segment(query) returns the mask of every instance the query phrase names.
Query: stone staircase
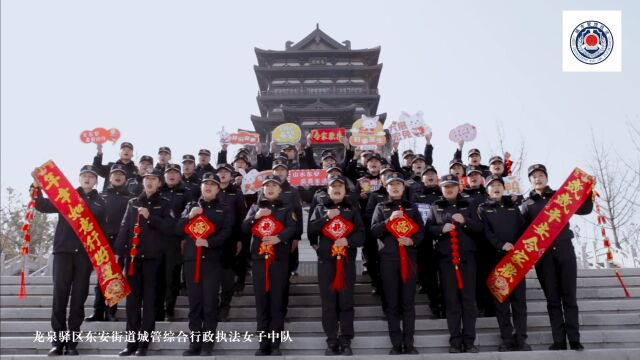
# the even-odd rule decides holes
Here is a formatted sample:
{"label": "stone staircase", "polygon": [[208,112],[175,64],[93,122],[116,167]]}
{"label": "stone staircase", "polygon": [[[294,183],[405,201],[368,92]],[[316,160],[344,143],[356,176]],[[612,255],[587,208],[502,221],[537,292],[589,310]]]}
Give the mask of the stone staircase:
{"label": "stone staircase", "polygon": [[[447,354],[448,336],[445,320],[431,320],[426,295],[417,294],[416,344],[421,354],[416,358],[495,359],[533,359],[580,358],[607,359],[611,358],[640,359],[640,269],[621,269],[632,298],[626,298],[611,269],[596,270],[579,270],[578,287],[582,341],[587,350],[578,354],[572,351],[559,353],[546,350],[551,341],[549,323],[543,294],[533,271],[528,275],[528,341],[536,351],[528,353],[496,353],[499,340],[496,318],[479,318],[477,322],[478,338],[481,354]],[[45,356],[51,343],[34,341],[36,332],[50,332],[52,293],[51,277],[46,276],[29,277],[27,286],[28,298],[23,300],[18,299],[19,276],[2,276],[0,288],[0,355],[4,358],[24,358]],[[283,343],[282,348],[286,358],[301,357],[308,358],[323,355],[326,344],[320,320],[320,300],[313,262],[302,262],[301,275],[293,278],[286,327],[293,341]],[[352,344],[356,358],[386,357],[390,344],[379,298],[372,295],[368,277],[358,275],[355,298],[356,308],[356,336]],[[255,317],[253,288],[250,277],[244,292],[233,299],[229,322],[220,323],[218,329],[227,333],[237,331],[240,335],[239,341],[217,342],[214,353],[222,358],[252,356],[257,346],[257,338],[245,343],[243,335],[255,331]],[[98,357],[115,356],[125,344],[111,341],[112,332],[125,330],[125,314],[123,304],[118,311],[119,322],[84,323],[81,330],[94,332],[95,341],[81,343],[78,348],[84,357]],[[176,357],[187,347],[184,338],[170,336],[150,345],[150,355]],[[188,310],[186,296],[179,296],[176,312],[177,322],[157,322],[156,331],[188,332],[186,319]],[[92,289],[85,308],[86,316],[92,313]],[[107,337],[101,338],[102,331],[107,332]]]}

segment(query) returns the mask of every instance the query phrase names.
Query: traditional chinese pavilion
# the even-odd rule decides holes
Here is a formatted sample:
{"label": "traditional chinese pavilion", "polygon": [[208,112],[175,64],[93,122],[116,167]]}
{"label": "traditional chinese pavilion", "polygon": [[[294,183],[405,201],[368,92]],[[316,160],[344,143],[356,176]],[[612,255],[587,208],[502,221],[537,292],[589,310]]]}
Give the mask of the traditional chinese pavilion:
{"label": "traditional chinese pavilion", "polygon": [[[271,142],[271,131],[277,126],[283,123],[296,123],[301,127],[303,134],[301,140],[303,144],[310,129],[319,128],[343,127],[349,130],[353,122],[363,115],[376,116],[380,98],[378,87],[382,65],[378,62],[380,47],[352,50],[350,41],[337,42],[318,27],[297,43],[286,41],[284,50],[271,50],[255,49],[258,65],[254,66],[259,88],[257,98],[260,114],[251,116],[255,130],[260,133],[262,142]],[[384,122],[386,114],[379,114],[380,121]],[[334,144],[326,147],[338,148],[342,146]],[[318,153],[322,147],[317,147]]]}

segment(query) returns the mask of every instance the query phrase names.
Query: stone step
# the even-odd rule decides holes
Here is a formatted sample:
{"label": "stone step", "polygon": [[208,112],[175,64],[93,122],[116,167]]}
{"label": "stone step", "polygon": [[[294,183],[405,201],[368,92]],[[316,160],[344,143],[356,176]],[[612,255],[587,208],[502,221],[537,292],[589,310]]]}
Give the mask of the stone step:
{"label": "stone step", "polygon": [[[594,312],[623,313],[640,312],[640,299],[630,299],[600,300],[596,299],[579,301],[580,313]],[[0,317],[3,321],[12,320],[50,320],[51,312],[50,307],[35,307],[31,308],[17,307],[1,307],[0,312]],[[304,307],[289,307],[287,317],[291,321],[296,321],[314,319],[321,319],[321,310],[319,306],[315,307],[302,306]],[[372,306],[356,306],[356,319],[383,319],[383,313],[380,306],[374,305]],[[241,320],[246,321],[255,319],[255,311],[251,308],[245,308],[231,307],[230,316],[231,321]],[[529,314],[547,314],[546,301],[532,301],[527,304]],[[416,305],[416,317],[424,317],[432,315],[427,305]],[[181,307],[176,309],[176,320],[186,319],[188,315],[188,308]],[[120,320],[126,318],[124,306],[119,306],[117,315]],[[94,311],[88,303],[84,308],[87,316]]]}
{"label": "stone step", "polygon": [[[534,346],[534,349],[538,347],[542,349],[540,350],[528,352],[514,352],[506,353],[490,352],[483,348],[479,354],[466,354],[422,353],[419,355],[406,355],[401,359],[441,360],[439,359],[452,360],[557,360],[560,356],[564,360],[624,360],[637,359],[640,348],[634,348],[624,349],[614,348],[588,349],[579,352],[571,351],[564,351],[562,352],[542,350],[543,346]],[[385,360],[389,359],[389,355],[377,354],[372,354],[364,355],[356,353],[348,359],[357,360]],[[3,359],[9,360],[13,359],[26,360],[41,359],[47,355],[23,355],[19,354],[11,355],[4,354]],[[83,351],[82,357],[86,359],[97,359],[118,358],[114,353],[102,355],[87,355],[87,351]],[[250,355],[224,355],[219,358],[229,360],[247,360],[255,358]],[[179,355],[182,351],[174,350],[172,355],[149,355],[146,359],[174,359],[175,355]],[[304,359],[311,360],[322,360],[327,358],[317,352],[314,352],[310,355],[303,356]],[[300,358],[291,355],[291,351],[288,351],[283,358],[290,359]]]}
{"label": "stone step", "polygon": [[[640,329],[630,330],[585,330],[581,332],[581,342],[588,348],[612,347],[621,348],[640,347]],[[390,348],[390,341],[388,335],[380,335],[376,336],[356,336],[351,343],[355,353],[371,353],[386,351]],[[50,343],[43,341],[34,341],[34,336],[24,336],[14,337],[2,337],[2,350],[8,353],[10,349],[28,351],[43,351],[50,349]],[[281,347],[286,354],[290,350],[316,350],[320,355],[327,345],[323,337],[297,337],[291,333],[291,341],[283,342]],[[242,334],[238,342],[217,342],[216,347],[216,352],[221,355],[225,354],[252,354],[257,347],[257,337],[250,338],[251,342],[243,341],[244,334]],[[433,335],[415,335],[415,347],[424,351],[431,348],[440,352],[448,346],[448,334],[437,334]],[[81,342],[78,346],[78,350],[89,349],[98,349],[104,353],[115,353],[124,347],[124,341],[111,341],[111,337],[106,337],[103,343],[98,335],[95,342]],[[151,344],[150,349],[155,352],[178,351],[184,350],[187,346],[185,337],[173,337],[160,337],[159,342]],[[486,347],[486,350],[494,351],[500,341],[498,333],[479,333],[476,342],[481,348]],[[528,333],[528,344],[546,346],[551,343],[551,335],[549,331],[533,331]]]}
{"label": "stone step", "polygon": [[[582,329],[608,327],[615,327],[611,330],[622,329],[640,329],[640,312],[623,314],[609,313],[580,313],[580,324]],[[34,334],[38,331],[45,332],[50,328],[50,321],[10,321],[4,320],[0,325],[0,335],[5,336],[17,336],[17,334]],[[287,330],[298,336],[318,335],[323,333],[321,321],[300,321],[298,322],[291,322],[286,325]],[[383,320],[362,320],[356,319],[354,323],[355,331],[361,334],[367,334],[380,332],[387,333],[387,322]],[[82,326],[82,331],[104,332],[123,331],[124,322],[85,322]],[[416,332],[447,332],[446,320],[416,319]],[[256,326],[254,320],[244,322],[229,322],[219,323],[218,330],[223,331],[252,331]],[[188,331],[188,325],[187,321],[169,322],[156,322],[156,331]],[[546,329],[550,326],[547,313],[537,315],[529,315],[527,321],[529,330],[540,327]],[[479,332],[486,331],[494,332],[497,328],[496,318],[477,318],[476,328]]]}
{"label": "stone step", "polygon": [[[617,279],[615,277],[615,269],[578,269],[578,282],[580,278],[610,278],[617,283]],[[618,270],[624,279],[626,284],[628,278],[635,277],[640,277],[640,268],[624,268]],[[27,284],[52,284],[51,276],[31,276],[27,277]],[[310,275],[305,275],[293,277],[295,283],[317,283],[317,274],[315,273]],[[0,285],[20,284],[20,276],[0,276]],[[369,282],[369,277],[365,275],[357,275],[356,282]],[[527,275],[527,279],[532,279],[536,278],[535,270],[531,270]],[[301,267],[311,266],[313,268],[314,262],[301,262]],[[247,284],[251,284],[251,277],[247,276]],[[96,283],[95,276],[91,276],[92,283]],[[360,267],[362,265],[358,262]]]}
{"label": "stone step", "polygon": [[[40,304],[46,306],[50,306],[53,289],[52,285],[36,285],[27,289],[27,298],[22,300],[17,297],[18,293],[18,287],[10,288],[4,288],[0,301],[0,306],[28,306]],[[619,287],[584,288],[586,287],[578,288],[577,293],[578,299],[616,299],[625,297],[624,290]],[[319,295],[301,295],[295,288],[295,292],[289,296],[289,303],[292,305],[320,305],[320,299]],[[366,288],[358,289],[359,293],[355,295],[355,300],[356,304],[364,304],[379,303],[379,297],[366,293]],[[255,297],[245,289],[245,292],[239,296],[234,296],[232,304],[239,306],[255,306]],[[544,300],[545,296],[541,289],[533,289],[527,288],[527,300]],[[640,298],[640,287],[636,286],[627,286],[632,298]],[[426,295],[419,294],[415,297],[417,302],[423,302],[427,299]],[[185,296],[180,296],[179,303],[184,305],[188,304],[187,300]],[[93,302],[93,295],[90,297]]]}
{"label": "stone step", "polygon": [[[577,278],[577,288],[607,288],[622,289],[616,278]],[[290,294],[294,295],[303,294],[319,294],[319,290],[316,277],[310,282],[306,282],[308,277],[303,277],[301,282],[293,282],[290,286]],[[53,286],[51,282],[43,284],[41,281],[30,281],[37,278],[30,278],[26,285],[26,290],[29,295],[44,295],[51,294],[53,290]],[[8,281],[0,286],[0,295],[17,295],[19,290],[19,280],[17,281]],[[373,290],[367,278],[355,284],[355,293],[367,293]],[[640,286],[640,276],[625,278],[625,285],[629,288]],[[536,278],[531,279],[527,279],[527,289],[540,289],[540,285]],[[242,295],[249,295],[253,296],[253,285],[249,281],[246,285]],[[90,286],[95,286],[96,282],[92,282]]]}

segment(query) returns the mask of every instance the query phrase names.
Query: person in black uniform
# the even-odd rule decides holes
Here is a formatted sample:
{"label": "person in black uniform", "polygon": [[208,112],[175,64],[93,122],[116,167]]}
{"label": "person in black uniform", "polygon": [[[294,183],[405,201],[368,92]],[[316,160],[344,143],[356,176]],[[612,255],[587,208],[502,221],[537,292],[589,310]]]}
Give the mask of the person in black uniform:
{"label": "person in black uniform", "polygon": [[96,172],[99,176],[105,178],[103,187],[103,191],[107,189],[109,185],[109,181],[110,171],[113,165],[116,164],[122,165],[127,180],[136,177],[138,174],[138,170],[132,160],[133,156],[133,145],[129,142],[123,142],[120,146],[120,150],[119,159],[115,162],[110,162],[104,166],[102,163],[103,159],[102,144],[97,144],[97,153],[93,161],[93,165]]}
{"label": "person in black uniform", "polygon": [[[286,206],[290,207],[295,220],[296,220],[296,228],[297,230],[291,242],[291,252],[289,258],[289,273],[293,276],[297,276],[297,269],[299,262],[299,257],[298,244],[303,233],[303,216],[302,205],[299,192],[297,188],[290,185],[287,179],[289,169],[287,166],[288,159],[283,157],[279,157],[274,160],[272,167],[272,173],[281,179],[281,191],[280,195],[282,203]],[[260,198],[261,193],[259,193]]]}
{"label": "person in black uniform", "polygon": [[[214,225],[214,233],[207,238],[194,240],[189,237],[184,237],[184,255],[189,305],[189,328],[191,332],[189,349],[183,352],[183,356],[211,356],[215,343],[218,320],[218,298],[217,294],[222,278],[222,266],[224,249],[228,242],[234,242],[231,237],[232,229],[235,220],[233,212],[227,211],[227,206],[220,198],[220,178],[212,173],[205,173],[202,178],[201,195],[199,199],[188,204],[177,223],[177,230],[183,234],[185,225],[192,219],[201,214],[207,218]],[[197,247],[202,247],[199,283],[194,282],[196,267],[196,255]]]}
{"label": "person in black uniform", "polygon": [[[579,314],[576,296],[577,288],[577,263],[574,248],[571,240],[574,236],[567,223],[553,242],[552,247],[547,250],[535,265],[537,276],[547,300],[547,305],[552,331],[553,343],[548,349],[553,350],[567,350],[567,337],[572,350],[583,350],[584,348],[580,341],[579,324]],[[532,222],[555,193],[548,185],[548,177],[546,167],[540,163],[528,167],[528,176],[533,189],[530,193],[528,198],[523,204],[521,209],[527,226]],[[575,212],[579,215],[588,215],[593,209],[592,194],[589,192],[583,205]]]}
{"label": "person in black uniform", "polygon": [[198,153],[198,164],[195,171],[199,179],[205,174],[209,172],[213,173],[215,170],[210,162],[211,158],[211,151],[207,149],[200,149]]}
{"label": "person in black uniform", "polygon": [[[486,285],[486,280],[498,260],[498,252],[489,242],[482,232],[474,235],[476,246],[477,269],[476,274],[476,305],[478,309],[478,316],[485,317],[492,317],[496,316],[493,296]],[[463,191],[463,195],[470,197],[476,210],[472,210],[472,214],[476,215],[478,206],[486,201],[488,197],[483,181],[482,175],[483,171],[480,167],[473,165],[468,165],[466,171],[468,186]]]}
{"label": "person in black uniform", "polygon": [[[424,240],[418,247],[418,283],[420,286],[420,293],[427,294],[429,301],[429,305],[433,319],[441,318],[445,318],[443,306],[442,295],[440,288],[438,276],[438,259],[434,250],[434,238],[431,234],[427,232]],[[431,165],[427,165],[421,177],[423,186],[420,192],[412,193],[412,202],[416,204],[425,224],[433,203],[442,197],[442,193],[438,184],[438,177],[436,169]]]}
{"label": "person in black uniform", "polygon": [[[364,244],[364,226],[358,208],[349,202],[347,195],[347,178],[341,175],[328,177],[328,197],[316,207],[308,225],[309,238],[317,239],[310,245],[315,249],[318,256],[318,282],[322,303],[322,321],[323,329],[327,337],[327,349],[324,355],[352,355],[351,342],[354,336],[354,290],[356,274],[356,262],[357,248]],[[353,224],[353,231],[346,236],[334,241],[323,234],[323,226],[338,215]],[[333,246],[340,247],[346,247],[346,257],[344,261],[344,277],[345,289],[336,292],[331,285],[336,274],[336,258],[333,254]],[[340,328],[340,334],[338,337],[338,328]]]}
{"label": "person in black uniform", "polygon": [[[371,234],[371,224],[373,213],[367,214],[367,205],[370,195],[381,187],[380,171],[382,164],[382,157],[376,153],[372,153],[365,157],[365,164],[367,171],[362,177],[357,180],[356,187],[356,192],[360,197],[359,206],[365,227],[365,243],[363,247],[362,256],[364,260],[364,266],[371,280],[374,295],[380,295],[384,300],[383,293],[383,289],[381,283],[380,268],[377,239]],[[368,187],[362,185],[366,183],[375,184]]]}
{"label": "person in black uniform", "polygon": [[[388,354],[392,355],[405,354],[417,354],[418,352],[414,345],[415,319],[415,304],[416,282],[415,266],[417,262],[417,248],[424,238],[424,227],[422,219],[415,205],[402,199],[406,190],[404,180],[400,173],[392,173],[386,181],[385,186],[388,192],[389,200],[376,206],[371,225],[372,235],[382,243],[380,252],[380,270],[387,307],[387,319],[392,348]],[[387,229],[387,222],[403,215],[404,214],[412,219],[419,228],[417,232],[410,237],[400,237],[396,239]],[[408,276],[406,280],[402,278],[400,250],[400,246],[405,247],[408,260]],[[402,321],[402,329],[400,325]]]}
{"label": "person in black uniform", "polygon": [[168,146],[163,146],[159,148],[158,153],[158,160],[154,168],[154,169],[159,171],[163,173],[168,165],[171,163],[172,153],[171,155],[171,150]]}
{"label": "person in black uniform", "polygon": [[[105,201],[105,223],[102,229],[111,247],[113,248],[128,202],[134,195],[127,191],[125,184],[126,178],[126,173],[122,164],[113,164],[109,178],[109,187],[100,194]],[[95,285],[94,313],[91,316],[86,318],[85,321],[116,321],[117,303],[111,307],[106,307],[105,300],[99,285]]]}
{"label": "person in black uniform", "polygon": [[241,222],[246,216],[247,210],[241,190],[232,181],[233,166],[223,163],[217,165],[216,175],[218,176],[220,183],[220,191],[218,195],[220,202],[226,205],[226,209],[233,212],[235,220],[232,227],[231,240],[227,242],[222,250],[223,254],[222,261],[223,276],[220,285],[219,320],[223,322],[228,321],[230,306],[236,283],[236,273],[238,277],[237,283],[242,285],[243,290],[246,274],[247,260],[250,236],[242,232],[241,226]]}
{"label": "person in black uniform", "polygon": [[[459,194],[459,181],[455,175],[444,175],[440,182],[443,198],[433,203],[427,219],[427,229],[436,241],[436,250],[439,260],[440,279],[444,297],[448,329],[450,334],[450,353],[470,352],[475,354],[480,350],[474,344],[476,335],[475,328],[477,311],[475,302],[476,274],[476,261],[475,257],[476,245],[473,239],[482,231],[482,224],[473,212],[476,208],[469,198],[463,197]],[[452,254],[450,232],[455,229],[457,230],[460,263],[459,268],[462,280],[463,288],[458,289]],[[461,330],[461,320],[463,326]]]}
{"label": "person in black uniform", "polygon": [[[283,230],[276,235],[272,236],[259,237],[253,234],[251,243],[252,269],[253,282],[256,304],[257,329],[260,340],[260,346],[255,355],[259,356],[272,355],[277,356],[281,355],[279,337],[271,338],[272,331],[278,336],[284,329],[285,306],[289,279],[288,266],[290,244],[297,232],[297,222],[291,209],[283,204],[280,197],[281,189],[281,179],[275,175],[268,175],[263,181],[262,187],[263,195],[262,199],[252,205],[242,224],[242,228],[245,233],[251,233],[253,225],[260,221],[261,217],[272,216],[283,225]],[[265,273],[265,255],[260,253],[263,244],[265,249],[271,245],[274,255],[270,258],[269,273]],[[269,280],[269,291],[266,287],[267,275]]]}
{"label": "person in black uniform", "polygon": [[198,199],[200,196],[200,178],[196,172],[195,157],[189,154],[184,154],[182,160],[182,181],[191,199]]}
{"label": "person in black uniform", "polygon": [[[319,204],[324,203],[325,199],[329,197],[326,187],[322,187],[317,190],[314,194],[311,203],[309,207],[309,213],[307,221],[309,221],[314,211],[315,207]],[[359,195],[355,191],[355,185],[351,181],[351,180],[345,177],[347,182],[347,198],[351,204],[357,207],[359,203]],[[343,175],[343,172],[341,168],[337,166],[332,166],[334,167],[327,168],[327,177],[334,176]]]}
{"label": "person in black uniform", "polygon": [[[486,183],[489,199],[478,207],[478,215],[483,223],[485,237],[494,248],[499,251],[501,256],[509,255],[510,256],[515,244],[525,229],[525,220],[519,209],[518,205],[508,196],[503,196],[505,188],[503,179],[501,175],[492,175],[486,179]],[[523,278],[507,299],[501,303],[493,296],[497,320],[500,330],[502,342],[498,347],[498,351],[530,351],[531,347],[526,342],[527,330],[526,282]],[[513,312],[513,326],[510,317],[510,312]],[[494,268],[499,259],[495,259]],[[515,325],[515,334],[512,333]]]}
{"label": "person in black uniform", "polygon": [[424,171],[424,166],[433,164],[433,146],[431,143],[432,133],[428,133],[425,137],[426,142],[424,151],[423,160],[425,163],[422,169],[416,169],[414,165],[413,160],[416,155],[411,149],[404,150],[402,153],[402,157],[403,163],[401,167],[398,153],[398,147],[399,143],[393,143],[393,150],[390,157],[390,162],[393,167],[399,170],[405,180],[408,180],[415,176],[420,176]]}
{"label": "person in black uniform", "polygon": [[143,155],[140,159],[138,165],[138,171],[137,175],[131,178],[127,179],[126,184],[127,190],[134,195],[138,196],[142,193],[143,189],[142,182],[142,175],[153,170],[153,158],[147,155]]}
{"label": "person in black uniform", "polygon": [[[167,234],[167,250],[162,260],[162,268],[165,270],[158,273],[158,291],[156,299],[156,321],[162,321],[166,320],[172,322],[175,318],[175,306],[180,289],[182,263],[181,246],[182,236],[177,232]],[[161,196],[165,198],[169,199],[173,213],[177,216],[182,213],[187,204],[192,200],[191,195],[182,182],[181,167],[177,164],[167,164],[164,173],[164,183],[159,190]]]}
{"label": "person in black uniform", "polygon": [[[42,191],[36,179],[34,183],[38,190],[38,195],[36,199],[36,210],[43,213],[59,213],[53,241],[53,296],[51,320],[51,325],[54,332],[53,348],[48,352],[49,356],[68,355],[78,355],[77,342],[70,341],[64,342],[60,338],[64,332],[78,333],[84,318],[84,306],[89,290],[89,280],[93,268],[84,246],[72,228],[50,200],[42,196]],[[94,188],[97,183],[97,174],[93,165],[86,165],[81,168],[79,180],[81,186],[76,189],[81,198],[85,201],[101,228],[104,228],[105,216],[105,202]],[[36,168],[32,173],[33,179],[40,170]],[[67,304],[69,304],[69,316],[67,321]]]}
{"label": "person in black uniform", "polygon": [[[482,177],[485,178],[491,174],[488,166],[481,164],[481,154],[478,148],[473,148],[468,151],[468,165],[477,166],[482,172]],[[458,161],[462,162],[462,148],[464,144],[464,141],[461,141],[458,148],[454,154],[454,160],[458,160]]]}
{"label": "person in black uniform", "polygon": [[[127,297],[126,302],[127,323],[126,330],[136,332],[136,337],[135,341],[127,343],[127,347],[118,354],[122,356],[146,356],[149,344],[149,336],[155,327],[157,287],[158,274],[162,271],[162,259],[167,249],[167,237],[175,234],[175,225],[176,217],[169,199],[162,197],[159,192],[162,173],[156,170],[143,175],[144,192],[138,197],[134,198],[129,201],[116,241],[115,250],[118,259],[124,257],[124,263],[131,292]],[[140,226],[139,243],[136,247],[137,255],[132,259],[131,252],[136,222]],[[132,263],[133,274],[129,269]]]}

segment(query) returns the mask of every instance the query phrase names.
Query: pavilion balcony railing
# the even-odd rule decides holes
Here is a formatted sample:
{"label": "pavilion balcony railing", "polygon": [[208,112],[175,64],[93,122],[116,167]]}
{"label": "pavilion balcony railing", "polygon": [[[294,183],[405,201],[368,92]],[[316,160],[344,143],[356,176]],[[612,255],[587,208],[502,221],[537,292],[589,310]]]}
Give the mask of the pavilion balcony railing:
{"label": "pavilion balcony railing", "polygon": [[329,86],[327,87],[296,87],[276,88],[269,90],[257,92],[259,96],[326,96],[345,95],[349,96],[354,95],[378,95],[378,89],[373,89],[354,87],[333,87]]}

